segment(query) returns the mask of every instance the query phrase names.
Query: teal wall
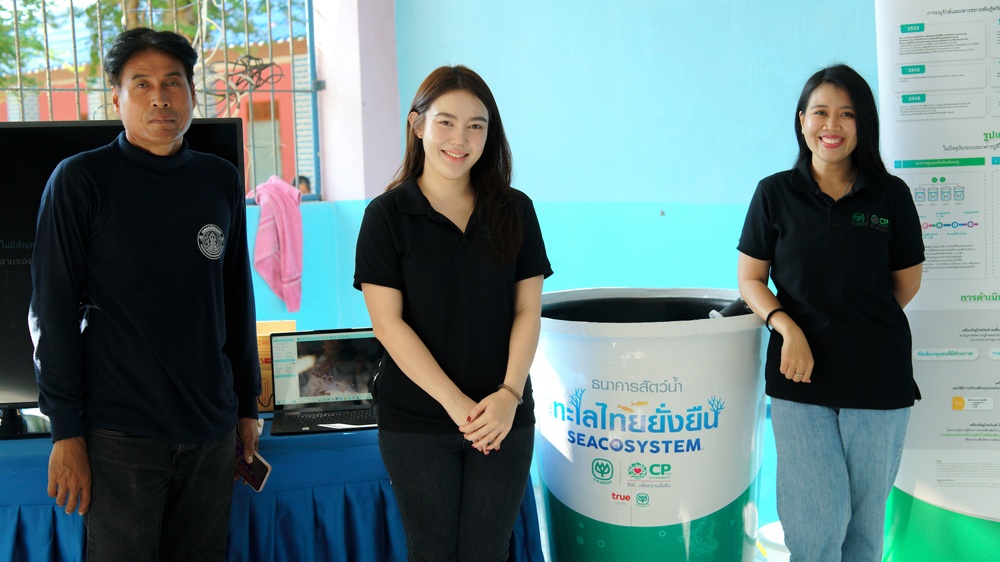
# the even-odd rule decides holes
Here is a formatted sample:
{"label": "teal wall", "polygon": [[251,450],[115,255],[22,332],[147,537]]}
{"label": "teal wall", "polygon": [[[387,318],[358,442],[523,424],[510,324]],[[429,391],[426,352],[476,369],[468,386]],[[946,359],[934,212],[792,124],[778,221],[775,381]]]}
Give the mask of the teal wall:
{"label": "teal wall", "polygon": [[[326,202],[303,203],[301,207],[303,227],[303,265],[301,309],[295,313],[289,313],[285,305],[270,289],[257,272],[253,270],[257,320],[295,319],[298,329],[318,329],[336,327],[361,327],[370,324],[360,292],[353,289],[354,251],[361,219],[365,205],[364,201],[345,201],[336,203]],[[249,247],[253,255],[260,209],[256,206],[247,206]]]}
{"label": "teal wall", "polygon": [[[837,61],[851,64],[878,89],[873,0],[847,0],[835,4],[792,0],[735,0],[724,2],[658,0],[395,0],[401,123],[418,85],[430,70],[444,64],[467,64],[485,77],[497,99],[514,155],[515,185],[534,198],[555,275],[546,282],[545,291],[602,286],[735,288],[736,245],[747,203],[759,178],[790,166],[796,149],[792,128],[795,104],[803,82],[813,71]],[[353,254],[364,201],[306,203],[302,205],[305,246],[302,311],[291,315],[255,273],[258,319],[295,318],[302,329],[364,325],[369,321],[359,292],[352,288]],[[248,209],[251,248],[259,211]]]}
{"label": "teal wall", "polygon": [[489,84],[497,101],[514,155],[515,185],[537,200],[564,201],[674,202],[702,204],[746,204],[758,179],[791,165],[796,147],[793,130],[796,100],[806,79],[815,71],[836,61],[852,65],[875,85],[877,70],[873,0],[822,2],[795,0],[395,0],[401,123],[419,85],[429,72],[440,65],[464,64],[476,70]]}
{"label": "teal wall", "polygon": [[[545,291],[590,287],[702,287],[735,288],[736,243],[745,211],[744,205],[702,205],[675,203],[590,202],[559,202],[537,201],[536,209],[555,274],[545,282]],[[304,257],[302,306],[299,312],[290,314],[257,273],[253,272],[258,320],[295,319],[299,329],[364,326],[369,323],[361,293],[353,289],[354,250],[365,201],[303,203]],[[252,253],[260,209],[251,205],[248,209],[249,241]]]}

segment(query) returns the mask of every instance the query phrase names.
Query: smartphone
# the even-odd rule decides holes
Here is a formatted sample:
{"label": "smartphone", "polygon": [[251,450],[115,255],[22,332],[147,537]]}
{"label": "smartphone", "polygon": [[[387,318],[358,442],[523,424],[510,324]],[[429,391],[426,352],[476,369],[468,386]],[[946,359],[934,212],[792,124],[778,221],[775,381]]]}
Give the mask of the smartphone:
{"label": "smartphone", "polygon": [[235,472],[247,482],[255,491],[260,492],[263,488],[271,472],[271,465],[255,451],[252,463],[247,463],[245,459],[243,443],[237,439],[235,450]]}

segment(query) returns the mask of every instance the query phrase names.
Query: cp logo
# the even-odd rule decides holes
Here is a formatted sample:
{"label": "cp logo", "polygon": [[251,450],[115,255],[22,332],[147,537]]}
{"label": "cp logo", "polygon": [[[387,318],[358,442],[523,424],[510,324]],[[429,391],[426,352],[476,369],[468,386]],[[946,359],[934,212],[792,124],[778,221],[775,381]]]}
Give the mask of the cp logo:
{"label": "cp logo", "polygon": [[598,458],[593,460],[591,469],[593,477],[597,480],[604,482],[609,481],[613,478],[614,470],[613,464],[609,461],[605,459]]}

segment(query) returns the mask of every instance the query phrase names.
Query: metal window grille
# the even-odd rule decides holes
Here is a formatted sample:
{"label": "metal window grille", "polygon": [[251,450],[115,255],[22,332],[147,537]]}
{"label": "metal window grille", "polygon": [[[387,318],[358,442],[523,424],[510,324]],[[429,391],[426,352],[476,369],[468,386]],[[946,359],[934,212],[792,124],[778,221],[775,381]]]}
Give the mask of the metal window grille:
{"label": "metal window grille", "polygon": [[310,179],[311,189],[304,199],[317,199],[320,187],[317,141],[315,56],[313,48],[312,0],[0,0],[0,120],[27,121],[114,119],[110,87],[102,71],[103,55],[112,39],[123,30],[141,26],[171,30],[186,36],[200,55],[193,77],[197,96],[196,117],[241,117],[244,124],[248,190],[275,174],[296,186],[299,175]]}

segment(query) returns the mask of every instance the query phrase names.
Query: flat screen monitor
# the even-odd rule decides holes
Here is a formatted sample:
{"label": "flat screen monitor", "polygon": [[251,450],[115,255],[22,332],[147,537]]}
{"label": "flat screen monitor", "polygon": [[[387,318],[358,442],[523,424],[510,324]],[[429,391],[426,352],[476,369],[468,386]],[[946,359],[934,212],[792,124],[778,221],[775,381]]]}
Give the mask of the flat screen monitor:
{"label": "flat screen monitor", "polygon": [[[0,192],[3,196],[0,205],[0,439],[47,434],[47,424],[43,418],[22,414],[22,410],[38,407],[38,392],[32,360],[33,348],[28,329],[27,314],[31,291],[30,262],[34,240],[37,211],[42,192],[50,174],[60,161],[77,153],[107,145],[123,130],[121,121],[0,122]],[[215,154],[233,163],[243,176],[245,171],[242,121],[238,118],[195,119],[185,136],[191,149]]]}

